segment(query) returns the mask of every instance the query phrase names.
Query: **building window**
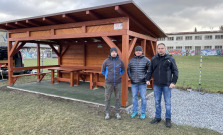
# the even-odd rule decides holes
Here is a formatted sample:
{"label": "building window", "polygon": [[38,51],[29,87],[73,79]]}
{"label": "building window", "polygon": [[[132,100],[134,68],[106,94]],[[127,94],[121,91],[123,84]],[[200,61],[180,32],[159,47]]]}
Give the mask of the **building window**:
{"label": "building window", "polygon": [[222,50],[222,46],[215,46],[215,50]]}
{"label": "building window", "polygon": [[195,40],[202,40],[202,36],[195,36]]}
{"label": "building window", "polygon": [[204,46],[204,49],[207,50],[211,50],[212,47],[210,46]]}
{"label": "building window", "polygon": [[186,35],[185,40],[192,40],[192,36],[187,36]]}
{"label": "building window", "polygon": [[165,38],[158,38],[158,41],[165,41]]}
{"label": "building window", "polygon": [[185,46],[185,50],[192,50],[192,46]]}
{"label": "building window", "polygon": [[168,37],[169,42],[170,41],[173,41],[174,39],[174,37]]}
{"label": "building window", "polygon": [[223,35],[215,35],[215,39],[223,39]]}
{"label": "building window", "polygon": [[205,40],[211,40],[212,39],[212,35],[205,35]]}
{"label": "building window", "polygon": [[178,50],[182,50],[182,46],[176,46],[177,51]]}
{"label": "building window", "polygon": [[168,45],[167,50],[173,50],[173,46],[169,46]]}
{"label": "building window", "polygon": [[183,40],[183,36],[178,36],[180,37],[176,37],[176,40]]}

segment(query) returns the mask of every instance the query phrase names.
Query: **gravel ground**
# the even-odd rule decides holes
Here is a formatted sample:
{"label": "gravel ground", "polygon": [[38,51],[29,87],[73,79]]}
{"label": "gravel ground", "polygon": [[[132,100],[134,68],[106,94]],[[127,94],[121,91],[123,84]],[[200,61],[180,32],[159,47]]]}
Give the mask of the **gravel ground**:
{"label": "gravel ground", "polygon": [[[218,132],[223,133],[223,94],[213,94],[207,93],[203,95],[198,92],[194,91],[187,92],[187,91],[180,90],[176,89],[172,89],[172,95],[171,99],[172,109],[172,122],[179,125],[190,125],[196,127],[206,128],[218,131]],[[154,118],[155,116],[155,106],[154,97],[153,93],[148,96],[147,107],[147,117]],[[163,97],[162,98],[162,105],[161,103],[162,111],[162,119],[165,119],[165,107]],[[130,107],[126,109],[128,114],[132,112],[132,108]],[[139,107],[140,108],[141,103],[139,103]],[[139,113],[140,113],[140,109],[139,109]]]}

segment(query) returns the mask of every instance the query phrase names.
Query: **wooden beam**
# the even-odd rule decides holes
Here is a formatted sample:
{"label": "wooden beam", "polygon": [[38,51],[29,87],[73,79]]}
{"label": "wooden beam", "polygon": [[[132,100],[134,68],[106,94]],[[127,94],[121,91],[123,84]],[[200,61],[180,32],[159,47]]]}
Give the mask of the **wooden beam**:
{"label": "wooden beam", "polygon": [[58,43],[57,42],[53,42],[41,41],[26,41],[26,43],[34,43],[39,44],[37,43],[41,44],[45,44],[48,45],[49,44],[58,45]]}
{"label": "wooden beam", "polygon": [[86,47],[86,43],[84,43],[84,55],[83,53],[84,57],[83,62],[84,62],[83,66],[86,66],[86,55],[87,53],[86,50],[87,52]]}
{"label": "wooden beam", "polygon": [[55,35],[55,29],[51,29],[51,34],[52,36]]}
{"label": "wooden beam", "polygon": [[6,27],[15,28],[15,29],[19,27],[8,23],[5,24]]}
{"label": "wooden beam", "polygon": [[144,55],[146,55],[146,40],[145,39],[141,41],[141,47],[142,45]]}
{"label": "wooden beam", "polygon": [[129,58],[131,54],[137,40],[137,38],[135,36],[133,40],[132,39],[129,46],[128,57]]}
{"label": "wooden beam", "polygon": [[[13,85],[13,77],[12,79],[13,71],[13,57],[11,55],[8,55],[8,81],[9,79],[8,84],[9,86]],[[12,43],[13,42],[9,41],[7,42],[8,46],[7,49],[8,47],[8,54],[10,54],[10,52],[12,48]],[[9,33],[7,33],[8,35],[9,37]]]}
{"label": "wooden beam", "polygon": [[54,20],[49,18],[43,17],[42,20],[47,23],[50,24],[56,24],[58,23]]}
{"label": "wooden beam", "polygon": [[59,24],[55,25],[45,26],[29,28],[25,28],[13,30],[9,30],[10,33],[17,33],[29,31],[40,31],[54,29],[61,29],[72,28],[86,26],[90,26],[101,25],[111,23],[118,23],[123,22],[128,20],[128,18],[124,17],[117,17],[119,18],[114,18],[98,20],[90,21],[80,22],[64,24]]}
{"label": "wooden beam", "polygon": [[17,22],[19,21],[15,22],[16,25],[23,27],[30,27],[28,25],[21,22]]}
{"label": "wooden beam", "polygon": [[152,48],[153,54],[154,56],[156,54],[154,46],[151,40],[150,43]]}
{"label": "wooden beam", "polygon": [[48,66],[43,66],[37,67],[39,66],[25,67],[17,67],[13,68],[13,71],[28,70],[37,69],[41,69],[51,67],[58,67],[61,65],[52,65]]}
{"label": "wooden beam", "polygon": [[82,25],[82,32],[84,33],[88,32],[87,31],[85,24],[83,27]]}
{"label": "wooden beam", "polygon": [[153,41],[157,41],[157,39],[150,36],[149,36],[135,32],[128,30],[127,33],[131,36],[139,38]]}
{"label": "wooden beam", "polygon": [[115,47],[117,49],[119,57],[121,58],[122,56],[122,54],[120,50],[109,37],[105,36],[102,37],[103,39],[109,46],[111,48]]}
{"label": "wooden beam", "polygon": [[121,102],[121,106],[122,106],[126,107],[128,104],[128,81],[127,68],[129,59],[127,54],[129,53],[129,35],[122,35],[122,59],[124,63],[125,68],[125,72],[122,77],[122,91]]}
{"label": "wooden beam", "polygon": [[155,55],[157,51],[157,41],[154,41],[154,45]]}
{"label": "wooden beam", "polygon": [[35,22],[30,20],[26,20],[26,23],[29,24],[33,25],[34,26],[41,26],[39,24]]}
{"label": "wooden beam", "polygon": [[94,37],[109,36],[118,36],[120,35],[127,34],[127,30],[115,30],[117,31],[102,32],[86,33],[70,34],[59,35],[49,36],[33,37],[16,38],[10,38],[7,40],[11,41],[14,41],[18,40],[23,41],[38,40],[44,40],[49,39],[47,40],[56,39],[62,39],[77,38],[81,38]]}
{"label": "wooden beam", "polygon": [[16,49],[13,53],[12,56],[14,56],[26,43],[27,42],[22,42]]}
{"label": "wooden beam", "polygon": [[63,13],[62,18],[65,19],[69,20],[73,22],[77,22],[76,18],[75,20],[74,17],[72,17],[66,14],[64,14]]}
{"label": "wooden beam", "polygon": [[7,27],[3,25],[0,25],[0,29],[7,29]]}
{"label": "wooden beam", "polygon": [[[62,55],[59,55],[58,58],[58,65],[62,65]],[[58,46],[58,53],[61,54],[63,46],[59,45],[61,46]],[[58,76],[60,76],[60,73],[58,72],[59,73]]]}
{"label": "wooden beam", "polygon": [[119,6],[115,6],[115,11],[121,15],[127,17],[129,17],[131,21],[135,23],[142,31],[144,31],[154,37],[156,37],[153,33],[148,30],[144,25],[139,22],[139,20],[135,19],[133,16],[128,13],[123,9]]}
{"label": "wooden beam", "polygon": [[9,53],[10,56],[13,57],[12,53],[13,54],[14,51],[15,53],[15,47],[16,49],[19,43],[19,41],[15,41],[15,42],[11,49]]}
{"label": "wooden beam", "polygon": [[67,45],[65,49],[61,52],[61,57],[66,53],[70,46],[71,45]]}
{"label": "wooden beam", "polygon": [[92,17],[92,18],[96,20],[101,19],[101,17],[99,15],[92,11],[88,10],[86,11],[86,15],[88,15]]}
{"label": "wooden beam", "polygon": [[55,52],[58,57],[60,56],[59,52],[56,50],[52,44],[49,44],[49,45],[54,52]]}

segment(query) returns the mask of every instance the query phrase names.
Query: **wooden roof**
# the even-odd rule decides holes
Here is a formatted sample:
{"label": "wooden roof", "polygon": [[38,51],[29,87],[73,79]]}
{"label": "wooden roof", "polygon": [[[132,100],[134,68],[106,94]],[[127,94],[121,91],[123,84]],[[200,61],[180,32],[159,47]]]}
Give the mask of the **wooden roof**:
{"label": "wooden roof", "polygon": [[166,37],[166,35],[148,16],[131,0],[130,1],[126,1],[117,3],[94,7],[82,9],[63,12],[58,13],[39,16],[8,21],[0,23],[0,29],[9,30],[25,28],[37,27],[44,26],[72,23],[77,22],[81,22],[94,20],[98,20],[111,18],[122,17],[129,17],[130,19],[130,30],[137,32],[157,38],[164,37]]}

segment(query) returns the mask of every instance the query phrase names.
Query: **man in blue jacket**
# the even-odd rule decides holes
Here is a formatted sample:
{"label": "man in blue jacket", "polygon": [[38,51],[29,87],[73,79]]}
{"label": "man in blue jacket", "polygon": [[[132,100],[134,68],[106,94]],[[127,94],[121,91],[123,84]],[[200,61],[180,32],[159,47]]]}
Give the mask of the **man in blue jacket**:
{"label": "man in blue jacket", "polygon": [[116,114],[116,118],[120,120],[121,119],[120,112],[121,101],[122,87],[122,76],[124,73],[125,69],[123,61],[120,59],[118,54],[117,53],[117,49],[114,47],[110,49],[110,54],[109,56],[103,63],[101,71],[102,73],[105,77],[105,114],[106,112],[105,120],[111,119],[110,118],[110,101],[113,89],[115,93],[116,102],[115,109]]}
{"label": "man in blue jacket", "polygon": [[161,43],[157,46],[158,52],[151,60],[151,64],[146,78],[148,86],[150,83],[149,81],[153,75],[154,82],[154,86],[153,87],[154,91],[155,103],[156,112],[155,113],[155,118],[149,123],[153,124],[158,123],[161,121],[161,101],[162,95],[163,93],[164,97],[166,111],[165,118],[166,116],[166,121],[165,125],[170,128],[171,126],[171,89],[174,88],[178,78],[178,71],[177,66],[173,57],[167,54],[166,53],[166,49],[165,44]]}
{"label": "man in blue jacket", "polygon": [[143,51],[141,46],[136,46],[135,49],[134,57],[131,59],[128,65],[127,72],[129,77],[131,81],[131,87],[133,99],[133,112],[131,116],[133,119],[138,113],[138,93],[140,90],[141,102],[141,113],[140,117],[141,119],[145,119],[146,107],[147,103],[146,96],[146,90],[147,86],[146,81],[146,77],[148,69],[149,69],[150,61],[147,57],[144,56]]}

